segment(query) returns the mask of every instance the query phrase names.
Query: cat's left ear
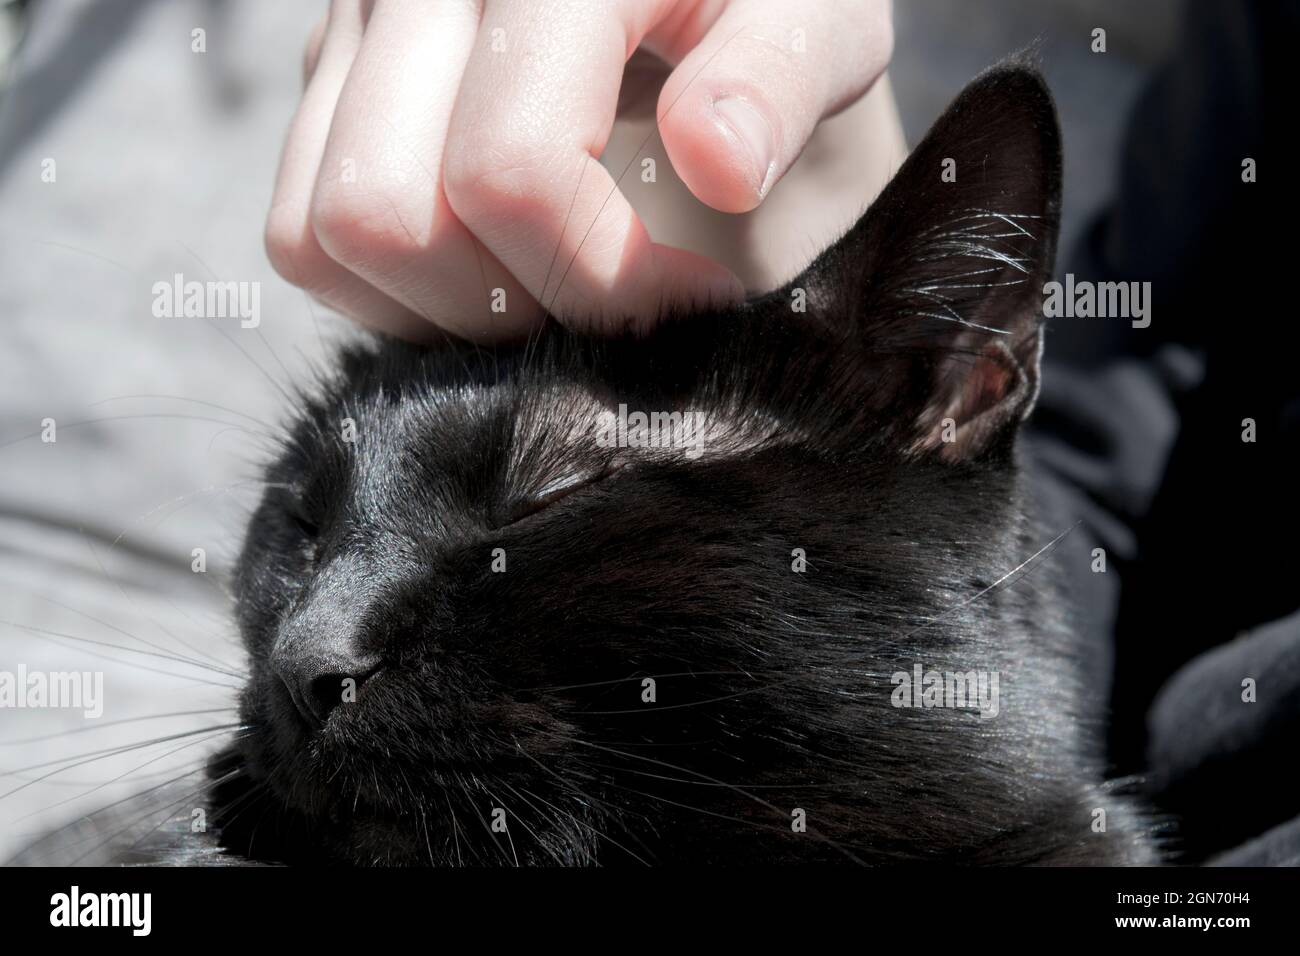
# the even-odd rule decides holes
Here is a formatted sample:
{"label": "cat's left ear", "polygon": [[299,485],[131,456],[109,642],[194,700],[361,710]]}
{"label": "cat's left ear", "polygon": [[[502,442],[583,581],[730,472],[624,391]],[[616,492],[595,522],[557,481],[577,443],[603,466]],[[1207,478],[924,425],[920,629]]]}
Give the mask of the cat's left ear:
{"label": "cat's left ear", "polygon": [[807,283],[809,296],[835,327],[823,327],[857,366],[837,379],[856,394],[844,396],[888,424],[891,439],[913,455],[937,455],[951,462],[976,457],[995,445],[1030,413],[1038,392],[1043,284],[1051,274],[1058,225],[1061,164],[1058,126],[1053,101],[1039,73],[1017,61],[997,66],[972,82],[940,118],[857,225],[793,284]]}

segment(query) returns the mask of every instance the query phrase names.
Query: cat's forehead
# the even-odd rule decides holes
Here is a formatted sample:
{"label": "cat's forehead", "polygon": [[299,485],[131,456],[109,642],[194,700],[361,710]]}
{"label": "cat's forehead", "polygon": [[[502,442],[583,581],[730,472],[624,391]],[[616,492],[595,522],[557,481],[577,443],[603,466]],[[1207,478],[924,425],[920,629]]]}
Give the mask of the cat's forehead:
{"label": "cat's forehead", "polygon": [[707,456],[735,455],[767,444],[793,431],[772,415],[742,407],[740,403],[692,395],[648,397],[638,391],[604,383],[539,382],[515,388],[514,393],[495,410],[509,421],[507,458],[511,468],[526,473],[563,463],[564,459],[591,459],[622,464],[638,462],[695,462]]}
{"label": "cat's forehead", "polygon": [[618,466],[639,463],[695,464],[741,455],[783,441],[800,439],[800,429],[771,413],[716,396],[649,397],[601,380],[557,377],[435,385],[418,394],[377,390],[356,407],[357,438],[349,466],[355,488],[392,487],[394,475],[417,476],[430,489],[448,480],[511,493],[534,493],[551,485]]}

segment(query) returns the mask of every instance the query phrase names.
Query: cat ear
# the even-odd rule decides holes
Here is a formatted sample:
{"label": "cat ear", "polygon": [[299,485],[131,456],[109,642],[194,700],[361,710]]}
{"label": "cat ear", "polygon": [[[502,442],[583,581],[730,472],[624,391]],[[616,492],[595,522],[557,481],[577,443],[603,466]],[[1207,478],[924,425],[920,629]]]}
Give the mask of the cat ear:
{"label": "cat ear", "polygon": [[888,423],[890,436],[912,454],[934,454],[951,461],[973,458],[994,446],[1031,412],[1038,391],[1043,285],[1051,273],[1059,214],[1060,144],[1054,104],[1038,72],[1016,62],[996,66],[972,82],[945,112],[857,225],[792,285],[806,284],[824,328],[858,370],[836,378],[859,393],[848,397]]}

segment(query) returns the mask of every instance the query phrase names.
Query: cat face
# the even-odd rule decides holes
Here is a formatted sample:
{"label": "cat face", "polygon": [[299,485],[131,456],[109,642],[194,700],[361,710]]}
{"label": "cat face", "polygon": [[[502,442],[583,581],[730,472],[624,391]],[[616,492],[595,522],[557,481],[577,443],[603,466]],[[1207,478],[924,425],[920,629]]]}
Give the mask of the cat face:
{"label": "cat face", "polygon": [[1027,695],[990,734],[973,712],[898,709],[890,676],[917,664],[988,673],[1023,665],[1021,607],[980,596],[1015,559],[1025,528],[1012,443],[1038,389],[1039,291],[1050,269],[1056,227],[1059,150],[1051,100],[1035,73],[1011,65],[986,73],[961,95],[855,228],[787,287],[733,309],[670,318],[647,336],[592,339],[552,325],[525,345],[488,351],[454,344],[428,350],[391,342],[347,351],[333,380],[303,404],[247,535],[237,586],[239,621],[253,666],[242,709],[252,733],[216,769],[240,779],[217,797],[226,845],[257,857],[372,863],[579,863],[819,860],[979,859],[998,827],[977,817],[1016,800],[1045,819],[1078,795],[1068,740],[1041,782],[1011,782],[1005,771],[1019,740],[1060,725]]}

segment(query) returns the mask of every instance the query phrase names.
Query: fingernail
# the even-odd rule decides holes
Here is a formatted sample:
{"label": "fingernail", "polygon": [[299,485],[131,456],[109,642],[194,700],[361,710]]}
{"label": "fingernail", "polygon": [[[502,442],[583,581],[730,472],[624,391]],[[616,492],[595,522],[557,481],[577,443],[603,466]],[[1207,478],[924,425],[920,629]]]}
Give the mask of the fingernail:
{"label": "fingernail", "polygon": [[766,118],[748,101],[740,97],[728,96],[715,101],[713,106],[720,119],[748,150],[753,161],[759,199],[765,196],[772,183],[776,167],[776,146],[773,128]]}

